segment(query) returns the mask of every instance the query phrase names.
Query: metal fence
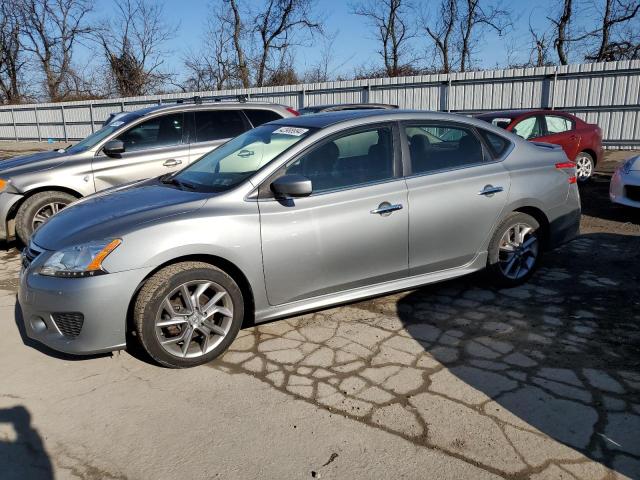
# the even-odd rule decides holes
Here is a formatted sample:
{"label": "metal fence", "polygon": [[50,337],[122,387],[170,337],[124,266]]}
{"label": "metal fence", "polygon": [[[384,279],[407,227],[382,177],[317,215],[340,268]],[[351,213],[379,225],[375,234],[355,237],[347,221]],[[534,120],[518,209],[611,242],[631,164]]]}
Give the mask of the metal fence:
{"label": "metal fence", "polygon": [[398,78],[384,78],[244,89],[169,94],[102,100],[36,104],[0,107],[0,140],[78,140],[97,130],[111,113],[132,110],[154,105],[175,103],[179,100],[199,95],[204,101],[232,99],[245,94],[250,101],[276,102],[300,109],[306,106],[332,103],[367,102],[396,104],[403,108],[457,112],[466,114],[494,110],[541,108],[559,109],[573,113],[591,123],[597,123],[602,129],[606,146],[614,148],[640,147],[640,60],[550,67],[480,71],[460,73],[424,75]]}

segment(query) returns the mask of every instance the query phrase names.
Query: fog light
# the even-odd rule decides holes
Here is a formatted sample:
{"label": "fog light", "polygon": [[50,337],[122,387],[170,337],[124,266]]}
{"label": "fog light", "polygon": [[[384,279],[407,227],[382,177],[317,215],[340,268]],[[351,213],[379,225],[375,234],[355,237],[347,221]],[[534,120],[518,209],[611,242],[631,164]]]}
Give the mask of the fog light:
{"label": "fog light", "polygon": [[37,316],[33,316],[30,321],[30,325],[32,329],[34,332],[39,333],[43,332],[47,330],[47,325],[41,317]]}

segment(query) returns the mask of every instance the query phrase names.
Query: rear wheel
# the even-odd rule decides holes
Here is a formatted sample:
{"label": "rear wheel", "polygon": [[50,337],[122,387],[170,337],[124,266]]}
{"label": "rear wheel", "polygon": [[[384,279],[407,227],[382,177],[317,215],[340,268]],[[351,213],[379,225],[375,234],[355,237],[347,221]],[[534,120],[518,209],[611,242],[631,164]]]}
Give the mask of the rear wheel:
{"label": "rear wheel", "polygon": [[505,287],[511,287],[519,285],[525,282],[530,278],[538,264],[541,251],[540,240],[538,235],[540,225],[532,216],[519,212],[513,212],[498,226],[490,242],[489,248],[488,271],[493,280],[499,285]]}
{"label": "rear wheel", "polygon": [[576,158],[576,170],[577,180],[582,183],[588,181],[592,177],[595,166],[595,162],[593,158],[589,153],[585,152],[580,152]]}
{"label": "rear wheel", "polygon": [[54,191],[44,191],[36,194],[28,198],[20,207],[17,213],[15,221],[16,227],[16,233],[22,242],[27,245],[31,236],[46,220],[77,199],[74,196],[64,192]]}
{"label": "rear wheel", "polygon": [[156,273],[144,284],[137,297],[134,310],[134,317],[136,332],[144,349],[157,362],[170,368],[182,368],[195,366],[209,362],[224,352],[236,336],[241,326],[244,314],[243,297],[240,289],[234,280],[223,271],[209,264],[201,262],[182,262],[165,268]]}

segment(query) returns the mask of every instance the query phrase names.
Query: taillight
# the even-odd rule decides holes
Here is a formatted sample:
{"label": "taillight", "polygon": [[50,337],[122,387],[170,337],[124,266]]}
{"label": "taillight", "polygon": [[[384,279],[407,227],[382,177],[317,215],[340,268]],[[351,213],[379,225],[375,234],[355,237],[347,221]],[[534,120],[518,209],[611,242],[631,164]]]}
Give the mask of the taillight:
{"label": "taillight", "polygon": [[286,107],[286,109],[287,111],[295,116],[299,116],[300,114],[299,112],[291,107]]}
{"label": "taillight", "polygon": [[557,169],[564,170],[573,170],[573,175],[572,175],[568,177],[568,182],[569,184],[573,184],[577,183],[577,178],[575,174],[576,173],[575,168],[576,170],[576,163],[571,161],[566,161],[568,162],[560,162],[555,164],[555,168]]}

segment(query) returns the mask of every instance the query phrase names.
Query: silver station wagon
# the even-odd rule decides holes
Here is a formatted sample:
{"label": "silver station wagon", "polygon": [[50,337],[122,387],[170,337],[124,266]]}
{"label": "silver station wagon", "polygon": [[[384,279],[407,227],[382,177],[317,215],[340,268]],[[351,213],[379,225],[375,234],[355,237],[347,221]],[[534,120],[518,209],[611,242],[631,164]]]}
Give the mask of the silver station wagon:
{"label": "silver station wagon", "polygon": [[529,279],[544,251],[576,237],[579,228],[580,206],[575,167],[558,146],[531,143],[482,121],[452,114],[386,110],[330,113],[277,120],[242,134],[178,172],[90,196],[61,211],[37,230],[24,254],[19,297],[28,336],[58,350],[80,355],[125,348],[130,331],[154,360],[168,367],[188,367],[210,361],[228,347],[245,321],[259,323],[333,305],[441,281],[484,269],[500,286],[515,286]]}
{"label": "silver station wagon", "polygon": [[80,142],[66,149],[37,153],[0,162],[0,241],[13,238],[16,234],[26,245],[34,230],[53,214],[79,198],[116,185],[177,171],[227,140],[261,124],[277,119],[297,115],[296,111],[284,106],[264,103],[239,103],[222,102],[205,104],[186,103],[169,106],[156,106],[117,115],[109,119],[105,126]]}

